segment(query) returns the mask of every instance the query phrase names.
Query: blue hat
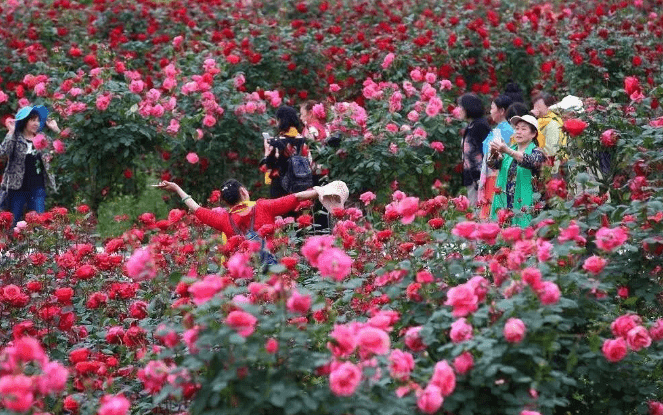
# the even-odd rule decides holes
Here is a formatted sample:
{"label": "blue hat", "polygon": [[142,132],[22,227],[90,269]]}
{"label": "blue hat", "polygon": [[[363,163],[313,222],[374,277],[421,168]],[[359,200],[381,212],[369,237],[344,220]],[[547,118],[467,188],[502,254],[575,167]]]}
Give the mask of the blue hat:
{"label": "blue hat", "polygon": [[16,113],[15,120],[18,121],[28,118],[28,117],[32,112],[36,112],[38,114],[40,121],[39,132],[44,128],[49,112],[47,108],[42,105],[37,106],[27,106],[22,108]]}

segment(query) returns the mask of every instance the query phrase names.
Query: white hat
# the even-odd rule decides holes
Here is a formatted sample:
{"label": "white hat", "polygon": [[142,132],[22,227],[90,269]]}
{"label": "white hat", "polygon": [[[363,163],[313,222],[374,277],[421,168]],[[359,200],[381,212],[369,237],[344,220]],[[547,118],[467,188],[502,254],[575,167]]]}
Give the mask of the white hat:
{"label": "white hat", "polygon": [[332,212],[336,209],[343,209],[349,195],[349,191],[347,185],[342,181],[335,181],[323,186],[315,186],[314,188],[318,193],[319,200],[328,212]]}
{"label": "white hat", "polygon": [[560,110],[573,111],[579,113],[584,113],[584,108],[582,100],[575,96],[569,95],[565,97],[561,101],[549,107],[549,109],[553,110],[562,109]]}
{"label": "white hat", "polygon": [[539,131],[538,126],[538,122],[536,118],[534,116],[527,114],[528,115],[519,116],[515,116],[510,119],[510,124],[515,127],[516,124],[522,121],[527,123],[533,126],[536,130],[537,131]]}

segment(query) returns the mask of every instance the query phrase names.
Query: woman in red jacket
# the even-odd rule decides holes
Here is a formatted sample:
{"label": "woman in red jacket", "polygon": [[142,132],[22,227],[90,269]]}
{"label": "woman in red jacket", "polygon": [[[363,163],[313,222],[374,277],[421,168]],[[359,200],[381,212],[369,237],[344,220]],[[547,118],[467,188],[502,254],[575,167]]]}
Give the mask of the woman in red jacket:
{"label": "woman in red jacket", "polygon": [[163,181],[156,186],[164,190],[175,192],[180,196],[186,205],[200,221],[222,232],[229,238],[234,235],[257,231],[264,225],[275,223],[275,217],[283,215],[294,210],[302,200],[315,199],[318,195],[317,191],[313,189],[300,192],[275,199],[260,199],[254,202],[250,200],[249,192],[241,183],[234,179],[229,179],[222,186],[222,198],[230,207],[229,211],[217,212],[202,207],[197,203],[174,182]]}

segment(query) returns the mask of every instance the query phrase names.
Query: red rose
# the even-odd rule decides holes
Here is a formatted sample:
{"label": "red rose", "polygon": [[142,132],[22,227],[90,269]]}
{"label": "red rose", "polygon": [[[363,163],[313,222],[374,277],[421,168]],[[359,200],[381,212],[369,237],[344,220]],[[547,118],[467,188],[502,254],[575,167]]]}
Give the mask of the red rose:
{"label": "red rose", "polygon": [[584,131],[587,126],[585,122],[579,119],[570,119],[564,122],[564,129],[573,137],[580,135]]}

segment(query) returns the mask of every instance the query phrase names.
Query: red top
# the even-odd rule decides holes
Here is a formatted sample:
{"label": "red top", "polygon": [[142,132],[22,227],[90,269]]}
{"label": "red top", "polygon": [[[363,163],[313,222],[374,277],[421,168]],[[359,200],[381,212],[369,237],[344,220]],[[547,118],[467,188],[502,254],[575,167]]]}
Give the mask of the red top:
{"label": "red top", "polygon": [[[254,230],[260,229],[263,225],[275,223],[275,217],[283,215],[293,210],[298,206],[299,202],[294,194],[275,199],[259,199],[253,207],[255,214]],[[199,207],[195,212],[195,216],[202,222],[224,233],[228,237],[236,235],[228,218],[229,212],[224,212],[218,213],[206,208]],[[233,212],[232,216],[239,229],[249,229],[251,214],[241,215]]]}

